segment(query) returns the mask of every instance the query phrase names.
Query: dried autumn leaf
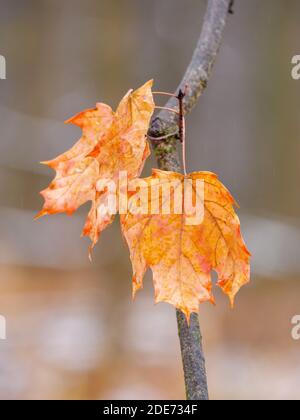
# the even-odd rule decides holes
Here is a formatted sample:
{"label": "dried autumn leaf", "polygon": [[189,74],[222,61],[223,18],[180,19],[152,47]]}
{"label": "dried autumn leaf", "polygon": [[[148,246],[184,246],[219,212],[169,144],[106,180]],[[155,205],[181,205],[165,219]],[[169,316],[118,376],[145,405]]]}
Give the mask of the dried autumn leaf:
{"label": "dried autumn leaf", "polygon": [[[232,304],[235,296],[241,287],[249,281],[249,259],[250,255],[241,236],[239,220],[233,209],[234,201],[231,195],[214,174],[207,172],[195,172],[185,177],[177,173],[153,170],[152,176],[142,181],[148,194],[133,199],[129,205],[129,213],[121,218],[122,231],[129,246],[134,275],[133,280],[133,295],[142,287],[144,275],[148,268],[152,268],[156,302],[165,301],[182,310],[189,319],[191,313],[198,311],[199,303],[206,301],[215,302],[212,293],[211,271],[215,270],[218,274],[218,284],[229,297]],[[188,180],[191,184],[194,191],[197,180],[202,182],[203,190],[202,202],[203,208],[203,222],[191,224],[187,221],[194,215],[184,207],[182,214],[163,214],[163,207],[166,196],[162,189],[168,185],[172,185],[171,201],[173,207],[179,204],[173,198],[182,197],[182,205],[186,194],[184,186]],[[132,214],[138,211],[143,200],[147,202],[148,214]],[[149,212],[154,200],[159,201],[159,211],[157,215]],[[153,184],[159,187],[159,195],[152,193]]]}
{"label": "dried autumn leaf", "polygon": [[53,160],[43,163],[56,170],[56,176],[48,188],[41,192],[45,200],[43,208],[37,217],[64,212],[71,214],[84,203],[91,200],[92,205],[82,234],[90,237],[94,245],[97,241],[102,230],[113,221],[113,215],[103,215],[98,209],[107,194],[98,192],[96,186],[99,179],[105,179],[117,181],[119,171],[126,171],[129,179],[139,176],[150,151],[146,136],[152,114],[154,110],[154,104],[151,89],[154,81],[150,81],[136,91],[129,91],[121,101],[115,113],[109,106],[101,103],[97,104],[96,108],[84,111],[67,121],[79,126],[82,130],[82,137],[70,150]]}

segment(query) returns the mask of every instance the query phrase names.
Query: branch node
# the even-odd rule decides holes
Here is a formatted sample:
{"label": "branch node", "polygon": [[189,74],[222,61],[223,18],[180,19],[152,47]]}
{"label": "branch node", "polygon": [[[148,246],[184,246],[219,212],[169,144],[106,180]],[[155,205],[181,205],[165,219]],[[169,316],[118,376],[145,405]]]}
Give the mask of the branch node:
{"label": "branch node", "polygon": [[231,0],[229,6],[228,13],[233,15],[235,13],[233,8],[234,6],[234,4],[235,0]]}

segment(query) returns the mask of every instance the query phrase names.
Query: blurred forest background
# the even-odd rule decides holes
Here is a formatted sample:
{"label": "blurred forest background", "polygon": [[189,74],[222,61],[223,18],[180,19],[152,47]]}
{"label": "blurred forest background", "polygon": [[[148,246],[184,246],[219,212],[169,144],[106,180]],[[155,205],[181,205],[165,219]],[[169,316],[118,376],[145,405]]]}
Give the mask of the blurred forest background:
{"label": "blurred forest background", "polygon": [[[54,173],[38,163],[54,157],[71,146],[80,136],[79,128],[63,125],[64,120],[81,110],[103,101],[115,106],[126,91],[154,77],[157,89],[173,91],[181,78],[198,39],[206,4],[205,0],[0,0],[0,53],[7,59],[7,80],[0,81],[0,313],[7,317],[7,341],[0,341],[0,399],[50,398],[135,399],[179,399],[185,397],[174,308],[165,304],[153,305],[153,292],[150,274],[135,302],[131,302],[131,268],[126,247],[121,238],[117,222],[103,234],[90,265],[87,254],[88,241],[79,238],[88,206],[71,218],[63,215],[32,221],[42,204],[39,191],[47,186]],[[200,310],[211,398],[253,399],[300,398],[300,343],[291,339],[291,318],[300,312],[300,263],[299,252],[300,230],[299,160],[300,150],[300,83],[291,79],[291,57],[300,53],[300,2],[296,0],[236,0],[235,15],[229,18],[224,41],[209,87],[188,121],[188,169],[215,171],[236,197],[241,207],[239,213],[246,242],[252,253],[252,283],[239,293],[234,311],[230,309],[227,298],[217,291],[217,306],[203,305]],[[149,175],[150,163],[143,173]]]}

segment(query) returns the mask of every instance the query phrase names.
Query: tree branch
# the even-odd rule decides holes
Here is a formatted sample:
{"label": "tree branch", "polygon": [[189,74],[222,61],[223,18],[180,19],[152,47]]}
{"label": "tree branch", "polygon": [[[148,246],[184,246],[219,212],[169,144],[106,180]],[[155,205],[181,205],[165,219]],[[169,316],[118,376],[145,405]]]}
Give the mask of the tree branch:
{"label": "tree branch", "polygon": [[[209,0],[200,37],[189,66],[177,90],[176,95],[187,86],[187,91],[185,99],[185,113],[189,113],[194,107],[206,87],[221,44],[228,14],[232,12],[233,0]],[[189,327],[183,312],[176,310],[185,380],[187,400],[208,400],[208,391],[204,356],[202,346],[202,340],[198,314],[192,314]],[[181,166],[177,151],[178,135],[174,135],[178,124],[178,116],[162,110],[152,123],[149,133],[156,156],[159,168],[164,170],[180,172]],[[177,99],[172,97],[166,104],[167,108],[178,108]],[[165,141],[158,142],[154,139],[166,137]]]}

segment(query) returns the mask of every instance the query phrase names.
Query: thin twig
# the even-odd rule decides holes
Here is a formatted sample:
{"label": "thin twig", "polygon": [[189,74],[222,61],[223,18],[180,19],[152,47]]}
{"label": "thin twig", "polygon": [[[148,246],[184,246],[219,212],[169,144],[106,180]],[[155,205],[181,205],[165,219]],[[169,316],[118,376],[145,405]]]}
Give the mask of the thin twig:
{"label": "thin twig", "polygon": [[186,94],[185,92],[184,92],[180,89],[179,93],[177,98],[179,102],[179,135],[180,141],[182,145],[182,155],[183,171],[185,176],[187,175],[186,164],[186,129],[184,111],[184,103],[183,101]]}
{"label": "thin twig", "polygon": [[159,91],[155,91],[151,93],[154,95],[159,95],[171,97],[175,97],[176,99],[177,95],[176,94],[165,92]]}
{"label": "thin twig", "polygon": [[176,109],[171,108],[164,106],[166,107],[159,106],[155,106],[155,110],[156,109],[168,112],[171,113],[169,112],[176,114],[178,117],[179,113]]}
{"label": "thin twig", "polygon": [[[214,63],[220,47],[229,11],[231,10],[232,0],[208,0],[208,4],[200,37],[190,64],[177,90],[177,96],[180,89],[187,85],[189,86],[185,99],[185,114],[189,113],[193,108],[206,87],[211,74]],[[202,346],[202,340],[198,314],[192,314],[189,326],[183,313],[179,309],[176,312],[185,380],[187,400],[208,400],[208,391],[204,356]],[[170,144],[176,145],[176,136],[172,144],[172,138],[169,138],[168,147],[164,148],[162,143],[158,145],[153,142],[154,149],[158,151],[157,156],[157,160],[159,168],[171,171],[180,171],[180,163],[176,147],[170,148]],[[155,138],[167,135],[171,132],[175,131],[178,123],[178,115],[161,110],[159,114],[153,121],[149,133],[151,137]],[[168,108],[176,108],[177,104],[176,98],[172,97],[165,106]]]}
{"label": "thin twig", "polygon": [[183,115],[182,124],[182,153],[183,171],[185,176],[187,176],[187,171],[186,154],[186,121],[184,116]]}
{"label": "thin twig", "polygon": [[174,132],[160,137],[152,137],[148,134],[147,136],[150,141],[154,143],[159,144],[161,142],[165,141],[170,138],[172,137],[176,137],[178,134],[178,130]]}

